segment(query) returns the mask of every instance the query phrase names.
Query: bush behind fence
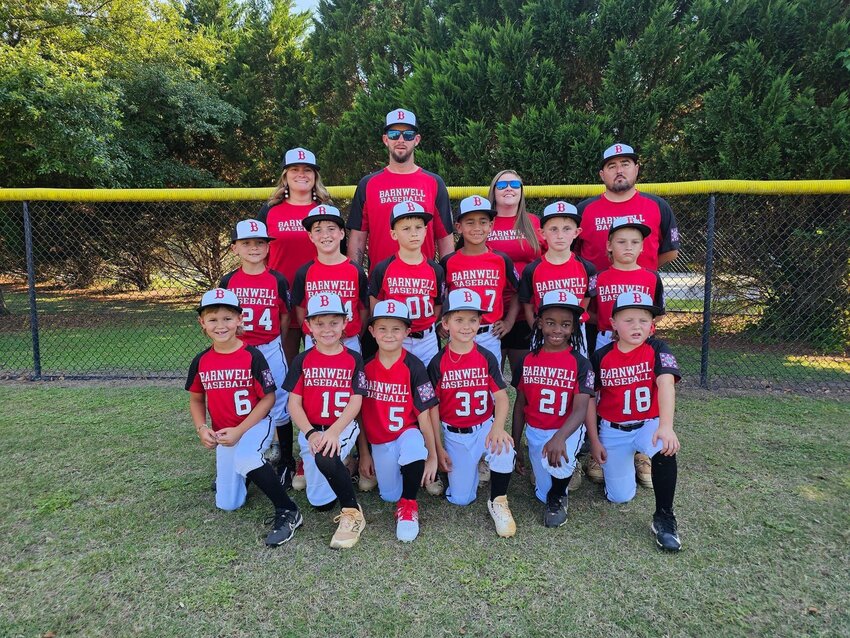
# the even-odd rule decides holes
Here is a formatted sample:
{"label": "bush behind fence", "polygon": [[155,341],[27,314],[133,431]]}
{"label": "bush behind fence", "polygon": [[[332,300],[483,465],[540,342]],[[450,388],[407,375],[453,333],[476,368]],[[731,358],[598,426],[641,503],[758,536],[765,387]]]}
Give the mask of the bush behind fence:
{"label": "bush behind fence", "polygon": [[[229,193],[219,191],[213,201],[27,201],[30,226],[37,330],[33,330],[28,286],[24,201],[0,201],[0,288],[7,313],[0,317],[0,377],[181,377],[193,355],[206,346],[192,312],[199,292],[216,284],[221,276],[238,265],[229,251],[229,231],[236,220],[257,215],[262,195],[240,191],[238,200],[222,201]],[[686,384],[718,387],[810,389],[850,392],[850,190],[827,194],[706,194],[706,189],[689,188],[693,194],[667,195],[678,219],[682,244],[678,259],[662,268],[668,313],[659,323],[659,334],[670,343],[682,363]],[[530,209],[537,212],[554,197],[568,195],[574,201],[599,187],[529,187]],[[350,188],[333,189],[337,205],[346,211]],[[481,189],[449,189],[456,198]]]}

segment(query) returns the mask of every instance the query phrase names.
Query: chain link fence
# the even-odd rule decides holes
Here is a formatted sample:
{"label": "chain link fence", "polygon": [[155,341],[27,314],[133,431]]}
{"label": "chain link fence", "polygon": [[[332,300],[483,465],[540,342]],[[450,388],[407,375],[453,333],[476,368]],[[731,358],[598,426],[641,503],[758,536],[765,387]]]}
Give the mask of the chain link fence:
{"label": "chain link fence", "polygon": [[[0,377],[51,378],[181,377],[193,356],[208,345],[196,322],[194,310],[198,295],[238,265],[229,250],[229,230],[237,220],[257,215],[261,201],[142,202],[7,201],[0,204]],[[705,387],[850,392],[850,195],[766,195],[720,194],[668,196],[679,222],[682,243],[678,259],[662,268],[668,313],[659,323],[659,334],[673,346],[683,368],[685,384]],[[31,237],[30,268],[33,286],[28,288],[27,222]],[[536,212],[552,199],[532,199],[529,208]],[[349,202],[336,199],[342,210]]]}

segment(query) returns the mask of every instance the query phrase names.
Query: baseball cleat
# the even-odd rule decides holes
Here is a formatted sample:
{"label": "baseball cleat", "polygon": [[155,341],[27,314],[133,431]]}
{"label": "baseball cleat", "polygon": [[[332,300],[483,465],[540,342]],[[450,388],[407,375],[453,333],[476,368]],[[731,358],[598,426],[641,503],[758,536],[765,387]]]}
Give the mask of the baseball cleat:
{"label": "baseball cleat", "polygon": [[500,537],[507,538],[514,536],[516,532],[516,525],[509,507],[507,496],[501,495],[492,500],[488,500],[488,509],[495,524],[497,533]]}
{"label": "baseball cleat", "polygon": [[358,478],[358,489],[362,492],[368,492],[374,490],[378,483],[376,477],[369,478],[361,475]]}
{"label": "baseball cleat", "polygon": [[306,479],[304,473],[304,469],[303,462],[300,458],[297,462],[295,474],[292,478],[292,488],[298,491],[302,491],[306,489]]}
{"label": "baseball cleat", "polygon": [[577,490],[581,486],[582,482],[582,471],[580,465],[576,463],[576,467],[571,477],[570,482],[568,485],[568,491],[572,492]]}
{"label": "baseball cleat", "polygon": [[604,483],[604,476],[602,468],[593,458],[593,457],[589,455],[586,464],[584,473],[587,478],[593,482],[598,483]]}
{"label": "baseball cleat", "polygon": [[273,464],[277,464],[281,458],[281,451],[279,443],[275,441],[271,443],[270,447],[266,450],[265,455],[266,460]]}
{"label": "baseball cleat", "polygon": [[640,453],[636,453],[634,457],[634,463],[637,481],[642,487],[653,488],[651,459],[647,455]]}
{"label": "baseball cleat", "polygon": [[398,501],[395,514],[397,523],[397,539],[403,542],[411,542],[417,537],[419,532],[418,513],[418,504],[416,500],[403,498]]}
{"label": "baseball cleat", "polygon": [[365,519],[361,508],[358,504],[358,508],[342,508],[341,513],[334,518],[334,522],[338,522],[338,527],[333,536],[330,543],[330,547],[336,549],[343,549],[350,548],[357,544],[361,534],[366,525]]}
{"label": "baseball cleat", "polygon": [[663,513],[654,515],[651,530],[653,535],[659,548],[667,551],[678,552],[681,548],[681,541],[677,529],[677,524],[676,519],[672,512],[661,512]]}
{"label": "baseball cleat", "polygon": [[490,470],[489,466],[485,460],[481,459],[478,464],[478,469],[479,485],[482,484],[490,482]]}
{"label": "baseball cleat", "polygon": [[568,493],[561,498],[547,503],[544,510],[543,522],[545,527],[550,528],[560,527],[566,523],[568,516]]}
{"label": "baseball cleat", "polygon": [[296,529],[303,524],[303,518],[300,512],[296,510],[276,509],[272,531],[267,536],[265,540],[266,545],[272,547],[281,545],[291,540],[294,535]]}
{"label": "baseball cleat", "polygon": [[444,485],[439,475],[438,475],[435,480],[431,482],[426,484],[425,488],[427,493],[433,496],[441,496],[444,492]]}

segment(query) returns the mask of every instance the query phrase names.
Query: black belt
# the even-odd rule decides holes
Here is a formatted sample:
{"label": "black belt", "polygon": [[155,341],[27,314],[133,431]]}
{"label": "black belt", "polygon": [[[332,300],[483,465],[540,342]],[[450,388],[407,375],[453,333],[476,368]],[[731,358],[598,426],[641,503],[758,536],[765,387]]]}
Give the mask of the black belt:
{"label": "black belt", "polygon": [[614,429],[620,430],[626,432],[634,431],[642,427],[647,421],[640,421],[632,423],[626,424],[618,423],[609,421],[609,425]]}
{"label": "black belt", "polygon": [[461,434],[468,434],[472,433],[476,426],[474,426],[467,428],[459,428],[452,426],[447,425],[446,430],[452,433]]}
{"label": "black belt", "polygon": [[478,329],[477,334],[482,334],[490,331],[492,324],[488,324],[488,325],[483,326]]}
{"label": "black belt", "polygon": [[420,339],[424,337],[424,331],[417,331],[415,332],[411,332],[408,336],[415,339]]}

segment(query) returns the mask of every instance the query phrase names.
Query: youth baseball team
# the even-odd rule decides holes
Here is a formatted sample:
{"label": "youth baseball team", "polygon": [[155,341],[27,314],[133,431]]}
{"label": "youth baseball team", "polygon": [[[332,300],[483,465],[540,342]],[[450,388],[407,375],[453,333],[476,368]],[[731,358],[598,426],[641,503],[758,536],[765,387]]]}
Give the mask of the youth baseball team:
{"label": "youth baseball team", "polygon": [[[308,502],[318,511],[339,511],[331,548],[351,548],[367,526],[352,476],[362,492],[377,488],[381,499],[395,503],[396,538],[409,543],[419,535],[419,488],[461,507],[475,502],[479,486],[489,482],[488,509],[499,537],[512,537],[517,530],[506,496],[513,471],[530,475],[546,527],[557,528],[567,522],[569,491],[582,477],[577,458],[583,446],[589,452],[584,473],[604,485],[607,499],[619,504],[634,499],[638,482],[653,487],[656,504],[650,528],[659,548],[676,552],[682,547],[673,510],[679,442],[673,428],[675,386],[681,375],[675,356],[655,334],[655,320],[665,309],[659,267],[676,258],[679,240],[675,217],[665,200],[637,191],[638,157],[633,148],[619,142],[603,151],[599,173],[606,191],[575,206],[560,200],[545,207],[539,217],[527,211],[522,179],[514,169],[497,173],[487,195],[464,198],[453,216],[444,180],[414,164],[414,150],[421,138],[414,113],[397,108],[387,114],[382,139],[389,152],[389,165],[359,181],[347,219],[332,204],[313,152],[299,147],[286,152],[278,185],[256,218],[239,221],[232,232],[232,249],[242,264],[201,297],[198,321],[212,344],[192,361],[187,380],[191,416],[202,445],[216,452],[215,506],[230,511],[243,506],[250,481],[272,501],[276,514],[265,544],[275,547],[291,540],[304,518],[287,490],[305,488]],[[510,405],[502,366],[506,360],[516,394],[510,432],[507,428]],[[298,432],[300,460],[294,458],[293,423]],[[520,452],[523,433],[528,447],[527,465]]]}

